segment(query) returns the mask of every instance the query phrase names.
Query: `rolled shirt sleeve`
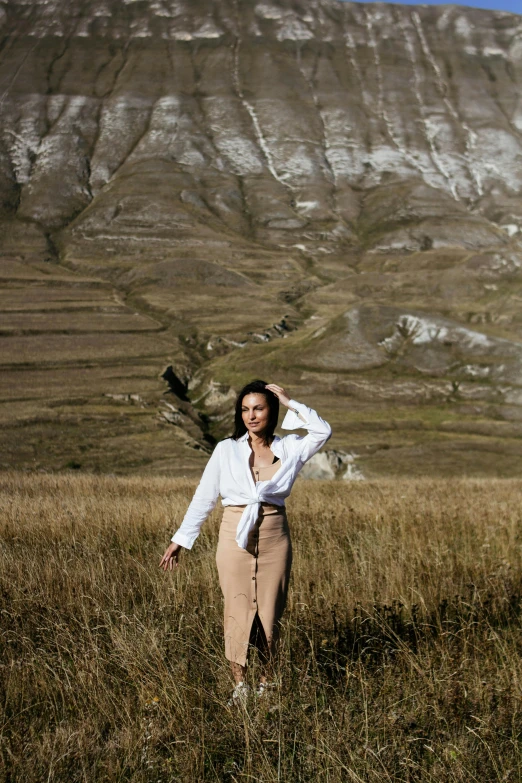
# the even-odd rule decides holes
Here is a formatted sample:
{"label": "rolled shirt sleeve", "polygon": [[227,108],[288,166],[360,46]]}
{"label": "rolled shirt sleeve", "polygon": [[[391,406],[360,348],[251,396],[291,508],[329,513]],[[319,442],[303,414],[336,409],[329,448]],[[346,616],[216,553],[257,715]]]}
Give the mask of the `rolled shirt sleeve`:
{"label": "rolled shirt sleeve", "polygon": [[205,468],[200,481],[182,522],[176,533],[172,536],[171,541],[180,545],[187,549],[191,549],[197,537],[204,522],[215,506],[220,493],[220,443],[214,450]]}
{"label": "rolled shirt sleeve", "polygon": [[292,430],[294,429],[303,428],[307,430],[307,435],[296,440],[296,444],[300,461],[304,463],[314,455],[327,441],[330,437],[332,431],[330,425],[318,415],[316,411],[301,403],[290,399],[289,408],[281,425],[282,429]]}

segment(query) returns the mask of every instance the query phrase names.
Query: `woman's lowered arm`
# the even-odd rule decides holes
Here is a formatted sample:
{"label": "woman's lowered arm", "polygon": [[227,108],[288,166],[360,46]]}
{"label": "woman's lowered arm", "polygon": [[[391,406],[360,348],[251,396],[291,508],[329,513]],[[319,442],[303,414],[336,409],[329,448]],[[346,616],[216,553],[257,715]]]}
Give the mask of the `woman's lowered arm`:
{"label": "woman's lowered arm", "polygon": [[178,559],[180,548],[191,549],[200,531],[202,525],[213,509],[219,496],[220,472],[220,448],[218,443],[205,468],[200,481],[187,510],[181,525],[172,537],[171,542],[160,562],[160,567],[164,570],[172,570],[173,565],[178,565]]}
{"label": "woman's lowered arm", "polygon": [[205,468],[200,481],[187,510],[181,525],[173,536],[171,541],[178,544],[190,550],[200,531],[202,525],[215,506],[219,496],[220,476],[220,447],[218,443]]}

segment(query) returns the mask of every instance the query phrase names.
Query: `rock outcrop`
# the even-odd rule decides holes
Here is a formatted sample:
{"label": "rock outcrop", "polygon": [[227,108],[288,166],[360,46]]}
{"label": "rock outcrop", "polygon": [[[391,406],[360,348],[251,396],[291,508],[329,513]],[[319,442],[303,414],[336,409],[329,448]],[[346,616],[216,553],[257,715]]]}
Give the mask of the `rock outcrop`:
{"label": "rock outcrop", "polygon": [[356,461],[358,455],[332,450],[323,450],[312,457],[304,466],[299,474],[302,478],[318,480],[330,480],[339,479],[351,481],[359,481],[365,478]]}

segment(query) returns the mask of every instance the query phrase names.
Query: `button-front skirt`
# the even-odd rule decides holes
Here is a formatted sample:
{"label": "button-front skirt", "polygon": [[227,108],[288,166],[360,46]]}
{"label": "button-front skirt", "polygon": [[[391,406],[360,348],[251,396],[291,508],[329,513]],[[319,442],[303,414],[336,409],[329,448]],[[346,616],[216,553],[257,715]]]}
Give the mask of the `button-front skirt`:
{"label": "button-front skirt", "polygon": [[224,619],[225,653],[227,659],[241,665],[246,666],[249,641],[253,622],[257,613],[267,640],[269,651],[273,652],[277,639],[279,622],[285,609],[292,558],[292,549],[286,511],[281,507],[262,504],[256,524],[250,533],[246,549],[240,548],[235,540],[238,523],[245,507],[229,506],[225,508],[220,528],[216,559],[220,583],[224,598]]}

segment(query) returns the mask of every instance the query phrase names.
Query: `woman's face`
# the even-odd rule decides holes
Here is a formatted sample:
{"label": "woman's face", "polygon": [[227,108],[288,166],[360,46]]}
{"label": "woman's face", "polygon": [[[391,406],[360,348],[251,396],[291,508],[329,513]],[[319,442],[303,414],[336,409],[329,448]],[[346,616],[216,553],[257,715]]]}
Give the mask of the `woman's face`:
{"label": "woman's face", "polygon": [[257,393],[246,394],[242,401],[242,419],[248,431],[257,435],[261,434],[267,426],[269,418],[269,407],[265,395]]}

